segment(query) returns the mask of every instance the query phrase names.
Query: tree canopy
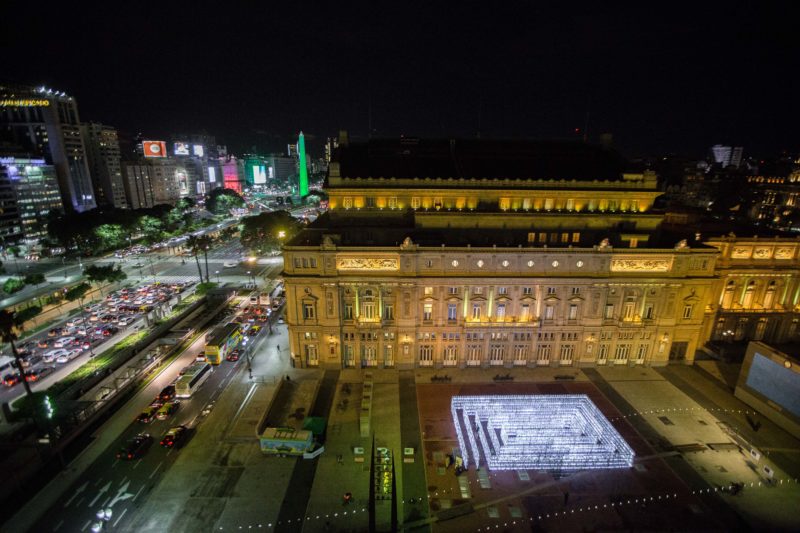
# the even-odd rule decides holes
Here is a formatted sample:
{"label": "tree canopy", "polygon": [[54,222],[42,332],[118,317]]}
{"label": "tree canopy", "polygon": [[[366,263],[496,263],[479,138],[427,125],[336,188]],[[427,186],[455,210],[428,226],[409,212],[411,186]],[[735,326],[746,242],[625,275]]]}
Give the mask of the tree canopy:
{"label": "tree canopy", "polygon": [[257,253],[262,253],[276,250],[285,242],[292,238],[302,227],[301,223],[287,211],[281,210],[244,218],[242,222],[242,227],[240,240],[243,246]]}
{"label": "tree canopy", "polygon": [[208,211],[214,214],[229,214],[231,209],[243,207],[245,203],[244,199],[234,190],[225,188],[218,188],[211,191],[206,200],[205,206]]}
{"label": "tree canopy", "polygon": [[126,273],[118,266],[112,263],[108,265],[90,265],[84,268],[84,274],[88,280],[93,283],[101,283],[105,281],[111,283],[125,280],[127,277]]}

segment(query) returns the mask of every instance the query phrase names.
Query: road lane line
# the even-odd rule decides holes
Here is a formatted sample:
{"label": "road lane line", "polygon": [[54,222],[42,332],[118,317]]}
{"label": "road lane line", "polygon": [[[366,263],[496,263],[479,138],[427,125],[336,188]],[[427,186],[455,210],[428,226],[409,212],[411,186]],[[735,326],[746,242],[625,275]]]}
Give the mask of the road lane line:
{"label": "road lane line", "polygon": [[105,508],[106,505],[111,498],[111,496],[108,496],[103,502],[101,505],[101,508]]}
{"label": "road lane line", "polygon": [[132,500],[133,501],[135,501],[140,493],[141,493],[144,487],[144,484],[137,492]]}
{"label": "road lane line", "polygon": [[124,485],[127,480],[128,480],[128,478],[126,475],[120,483],[122,485]]}
{"label": "road lane line", "polygon": [[112,526],[116,528],[118,524],[127,511],[127,508],[126,507],[114,522]]}
{"label": "road lane line", "polygon": [[174,448],[171,447],[166,454],[166,456],[168,456],[173,452]]}
{"label": "road lane line", "polygon": [[62,520],[57,523],[53,530],[54,532],[58,530],[63,524],[64,522],[63,518]]}
{"label": "road lane line", "polygon": [[148,479],[152,479],[152,478],[163,464],[163,461],[159,463],[153,471],[148,477]]}
{"label": "road lane line", "polygon": [[79,507],[84,500],[85,500],[85,496],[83,497],[76,503],[76,507]]}
{"label": "road lane line", "polygon": [[102,482],[102,478],[98,478],[98,479],[94,484],[94,486],[97,486],[101,484]]}
{"label": "road lane line", "polygon": [[83,526],[80,531],[82,532],[86,530],[87,527],[91,524],[91,520],[88,520]]}
{"label": "road lane line", "polygon": [[134,467],[131,469],[136,469],[142,461],[142,459],[139,459],[136,463]]}
{"label": "road lane line", "polygon": [[115,459],[115,460],[112,465],[111,467],[112,469],[115,468],[120,461],[119,459]]}

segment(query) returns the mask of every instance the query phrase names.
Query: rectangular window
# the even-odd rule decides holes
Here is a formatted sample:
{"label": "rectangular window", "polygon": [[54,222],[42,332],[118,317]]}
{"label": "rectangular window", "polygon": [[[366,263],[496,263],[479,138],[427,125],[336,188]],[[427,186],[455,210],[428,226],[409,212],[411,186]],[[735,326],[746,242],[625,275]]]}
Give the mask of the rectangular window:
{"label": "rectangular window", "polygon": [[449,303],[448,306],[448,311],[447,318],[449,321],[453,321],[457,320],[457,304],[453,303]]}
{"label": "rectangular window", "polygon": [[394,305],[388,304],[384,306],[383,319],[389,321],[394,320],[394,310],[393,306]]}
{"label": "rectangular window", "polygon": [[459,291],[458,287],[448,287],[448,294],[451,295],[458,295]]}
{"label": "rectangular window", "polygon": [[567,365],[572,364],[574,353],[574,344],[563,344],[560,348],[560,365]]}
{"label": "rectangular window", "polygon": [[568,319],[571,320],[577,320],[578,316],[578,307],[576,304],[572,304],[569,306],[569,310]]}
{"label": "rectangular window", "polygon": [[458,356],[458,350],[457,346],[451,345],[447,345],[444,350],[444,357],[443,364],[446,366],[454,366],[457,364]]}
{"label": "rectangular window", "polygon": [[644,344],[642,344],[638,346],[637,351],[637,359],[640,360],[644,360],[647,354],[648,349],[648,345]]}
{"label": "rectangular window", "polygon": [[566,244],[569,243],[570,234],[568,233],[562,233],[561,236],[561,242],[562,244]]}
{"label": "rectangular window", "polygon": [[375,304],[372,302],[365,302],[362,307],[362,317],[367,320],[373,320],[376,318],[375,313]]}
{"label": "rectangular window", "polygon": [[490,350],[490,365],[499,366],[504,363],[505,351],[505,347],[502,345],[491,345]]}
{"label": "rectangular window", "polygon": [[632,302],[626,302],[624,306],[624,320],[628,321],[633,320],[634,316],[634,303]]}
{"label": "rectangular window", "polygon": [[547,234],[543,232],[542,232],[538,234],[538,242],[541,243],[546,243],[547,241]]}
{"label": "rectangular window", "polygon": [[346,320],[353,320],[353,304],[349,303],[345,303],[344,306],[343,319]]}
{"label": "rectangular window", "polygon": [[555,310],[553,305],[546,305],[545,308],[544,320],[553,320],[554,318],[554,312]]}
{"label": "rectangular window", "polygon": [[644,315],[644,319],[653,319],[654,308],[653,304],[648,304],[645,306]]}
{"label": "rectangular window", "polygon": [[482,346],[478,344],[467,345],[467,366],[479,366],[481,362],[482,356]]}
{"label": "rectangular window", "polygon": [[528,345],[514,345],[514,363],[517,365],[522,365],[526,364],[527,360],[528,352]]}
{"label": "rectangular window", "polygon": [[580,295],[580,287],[572,287],[571,290],[571,294],[574,296]]}
{"label": "rectangular window", "polygon": [[474,287],[473,290],[473,294],[478,295],[482,295],[483,293],[483,287]]}
{"label": "rectangular window", "polygon": [[533,294],[533,288],[531,287],[524,287],[523,290],[523,295],[528,295],[528,296]]}
{"label": "rectangular window", "polygon": [[481,316],[481,305],[479,304],[473,304],[472,311],[472,319],[475,320],[480,320]]}
{"label": "rectangular window", "polygon": [[615,351],[614,358],[616,363],[622,363],[626,362],[629,356],[630,350],[630,344],[618,344]]}
{"label": "rectangular window", "polygon": [[426,321],[431,321],[432,319],[432,305],[434,305],[430,303],[426,303],[424,304],[423,313],[423,320]]}
{"label": "rectangular window", "polygon": [[419,360],[421,366],[432,366],[433,362],[433,345],[420,345],[419,350]]}
{"label": "rectangular window", "polygon": [[294,268],[301,268],[302,266],[302,262],[300,258],[296,257],[293,260]]}
{"label": "rectangular window", "polygon": [[613,319],[614,311],[614,305],[612,304],[606,304],[604,312],[604,318],[607,319]]}
{"label": "rectangular window", "polygon": [[421,205],[421,201],[419,197],[412,197],[411,202],[411,207],[414,209],[419,209]]}
{"label": "rectangular window", "polygon": [[527,241],[528,243],[532,243],[535,242],[535,233],[528,233],[527,237]]}
{"label": "rectangular window", "polygon": [[397,208],[398,204],[397,197],[390,197],[388,201],[388,206],[390,209],[394,209]]}
{"label": "rectangular window", "polygon": [[302,258],[302,267],[304,268],[308,268],[309,265],[308,260],[309,259],[305,258],[306,257]]}
{"label": "rectangular window", "polygon": [[351,197],[344,197],[343,200],[343,207],[347,209],[352,208],[353,206],[353,198]]}
{"label": "rectangular window", "polygon": [[433,293],[433,287],[427,286],[425,287],[424,288],[424,295],[427,296],[431,296]]}
{"label": "rectangular window", "polygon": [[687,305],[685,305],[683,311],[683,319],[692,319],[693,305],[691,304]]}
{"label": "rectangular window", "polygon": [[549,365],[550,360],[550,356],[551,346],[548,344],[539,344],[537,347],[537,365],[544,366]]}
{"label": "rectangular window", "polygon": [[310,258],[309,263],[310,261],[310,267],[312,268],[316,268],[317,266],[317,262],[316,258]]}
{"label": "rectangular window", "polygon": [[499,320],[504,320],[505,318],[505,314],[506,308],[505,304],[498,304],[497,307],[496,318]]}
{"label": "rectangular window", "polygon": [[314,319],[315,317],[315,312],[314,305],[309,303],[305,303],[304,305],[303,303],[303,318],[307,320]]}
{"label": "rectangular window", "polygon": [[604,364],[607,359],[609,346],[608,344],[601,344],[599,345],[598,354],[598,363],[603,364]]}
{"label": "rectangular window", "polygon": [[555,295],[556,293],[556,287],[547,287],[547,295]]}
{"label": "rectangular window", "polygon": [[520,316],[520,321],[528,321],[530,318],[530,306],[527,304],[523,304],[521,305]]}
{"label": "rectangular window", "polygon": [[366,200],[365,205],[368,208],[374,208],[375,206],[375,198],[371,196],[367,196],[365,200]]}
{"label": "rectangular window", "polygon": [[572,243],[579,243],[580,241],[580,234],[579,232],[575,232],[573,233],[572,234]]}
{"label": "rectangular window", "polygon": [[508,288],[506,287],[498,287],[498,294],[501,295],[507,295],[508,293]]}

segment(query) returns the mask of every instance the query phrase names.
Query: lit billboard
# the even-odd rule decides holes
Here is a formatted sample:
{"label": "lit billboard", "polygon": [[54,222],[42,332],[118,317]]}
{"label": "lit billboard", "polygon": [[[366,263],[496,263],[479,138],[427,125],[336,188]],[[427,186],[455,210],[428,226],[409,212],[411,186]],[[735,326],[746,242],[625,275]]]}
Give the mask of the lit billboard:
{"label": "lit billboard", "polygon": [[166,144],[164,141],[143,141],[143,147],[144,157],[149,158],[163,158],[167,157],[167,153]]}
{"label": "lit billboard", "polygon": [[208,167],[208,179],[209,183],[215,183],[216,181],[216,171],[215,167]]}
{"label": "lit billboard", "polygon": [[261,185],[266,184],[267,178],[265,165],[256,165],[258,164],[252,166],[253,174],[253,183],[256,185]]}
{"label": "lit billboard", "polygon": [[204,149],[203,145],[193,145],[192,148],[193,155],[199,157],[203,157],[204,155]]}
{"label": "lit billboard", "polygon": [[177,155],[186,156],[190,155],[190,147],[188,143],[178,142],[174,142],[174,154]]}

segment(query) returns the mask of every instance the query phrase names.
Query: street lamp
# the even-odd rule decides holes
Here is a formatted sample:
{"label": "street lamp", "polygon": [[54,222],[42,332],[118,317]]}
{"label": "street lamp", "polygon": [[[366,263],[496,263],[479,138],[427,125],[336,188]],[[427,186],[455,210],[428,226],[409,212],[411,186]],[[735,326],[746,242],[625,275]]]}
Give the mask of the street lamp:
{"label": "street lamp", "polygon": [[62,256],[62,268],[64,271],[64,278],[66,281],[67,277],[67,272],[65,264],[66,258],[66,256]]}
{"label": "street lamp", "polygon": [[251,274],[251,271],[247,271],[247,275],[252,279],[253,287],[256,288],[256,283],[254,275]]}
{"label": "street lamp", "polygon": [[219,270],[216,270],[215,273],[217,278],[217,282],[219,285],[220,281],[219,274]]}

